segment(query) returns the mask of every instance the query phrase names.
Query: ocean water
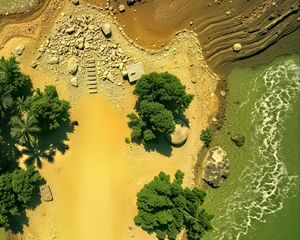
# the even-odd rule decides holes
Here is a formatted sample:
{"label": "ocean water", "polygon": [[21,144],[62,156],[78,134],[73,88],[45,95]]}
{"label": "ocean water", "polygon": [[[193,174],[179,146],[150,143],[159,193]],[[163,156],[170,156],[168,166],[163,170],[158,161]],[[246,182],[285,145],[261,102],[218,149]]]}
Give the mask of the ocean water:
{"label": "ocean water", "polygon": [[[215,216],[213,220],[214,230],[204,237],[208,240],[246,239],[251,240],[300,240],[300,202],[299,198],[300,160],[300,97],[300,64],[298,55],[279,57],[270,63],[252,68],[235,69],[228,77],[228,91],[226,103],[226,120],[222,129],[215,134],[214,145],[220,145],[228,154],[231,165],[231,172],[229,177],[219,189],[207,189],[208,195],[204,206]],[[244,146],[238,147],[230,140],[230,136],[239,133],[246,137],[246,142]]]}

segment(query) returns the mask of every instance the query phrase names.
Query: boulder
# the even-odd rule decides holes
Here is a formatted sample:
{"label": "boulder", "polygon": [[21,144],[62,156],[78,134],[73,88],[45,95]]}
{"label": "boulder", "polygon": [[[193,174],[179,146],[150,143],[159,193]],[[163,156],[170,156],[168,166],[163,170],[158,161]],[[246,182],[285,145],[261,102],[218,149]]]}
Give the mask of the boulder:
{"label": "boulder", "polygon": [[78,87],[78,81],[76,76],[75,76],[71,78],[70,82],[72,86],[77,87]]}
{"label": "boulder", "polygon": [[245,137],[244,136],[240,134],[235,134],[237,135],[232,136],[231,139],[236,145],[240,147],[240,146],[244,145],[245,141]]}
{"label": "boulder", "polygon": [[31,64],[31,66],[34,70],[37,66],[37,62],[36,61],[32,61]]}
{"label": "boulder", "polygon": [[239,52],[242,48],[242,45],[239,43],[237,43],[232,46],[234,47],[232,47],[235,52]]}
{"label": "boulder", "polygon": [[50,56],[49,63],[49,64],[54,65],[54,64],[58,64],[59,62],[59,58],[56,56],[52,56],[51,58]]}
{"label": "boulder", "polygon": [[15,50],[16,55],[22,55],[23,51],[24,51],[25,47],[24,45],[18,45]]}
{"label": "boulder", "polygon": [[105,25],[104,23],[101,27],[101,29],[103,33],[105,36],[106,37],[110,37],[111,35],[111,25],[107,23]]}
{"label": "boulder", "polygon": [[75,32],[75,27],[73,26],[71,27],[70,27],[66,29],[66,33],[71,34]]}
{"label": "boulder", "polygon": [[227,156],[227,154],[221,147],[217,146],[216,146],[209,149],[206,155],[202,165],[202,179],[208,183],[210,185],[214,187],[219,187],[224,180],[224,179],[228,177],[229,173],[229,160]]}
{"label": "boulder", "polygon": [[73,75],[76,74],[76,73],[78,69],[78,59],[75,57],[71,57],[68,62],[68,64],[67,68],[69,73]]}
{"label": "boulder", "polygon": [[40,186],[40,193],[43,201],[49,202],[47,201],[52,201],[53,199],[52,193],[50,187],[47,185],[44,185]]}
{"label": "boulder", "polygon": [[186,141],[188,137],[188,131],[189,129],[184,122],[178,119],[176,120],[175,121],[175,129],[174,134],[173,132],[169,138],[169,141],[174,145],[181,145],[186,142]]}
{"label": "boulder", "polygon": [[135,0],[126,0],[126,1],[128,5],[132,5],[137,1]]}
{"label": "boulder", "polygon": [[125,6],[122,4],[120,4],[119,7],[118,7],[120,12],[124,12],[125,10]]}

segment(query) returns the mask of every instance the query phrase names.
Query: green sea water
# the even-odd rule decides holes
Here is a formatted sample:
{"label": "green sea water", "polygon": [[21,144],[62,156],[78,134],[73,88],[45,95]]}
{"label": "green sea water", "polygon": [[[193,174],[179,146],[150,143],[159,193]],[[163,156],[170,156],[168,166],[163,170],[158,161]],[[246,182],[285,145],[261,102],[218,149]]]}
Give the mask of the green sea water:
{"label": "green sea water", "polygon": [[[278,57],[270,63],[252,68],[235,69],[228,77],[228,92],[226,102],[226,120],[224,126],[214,136],[214,145],[219,145],[227,151],[231,166],[229,177],[219,189],[207,189],[208,195],[204,206],[215,216],[213,220],[214,230],[205,236],[205,240],[225,240],[230,239],[253,240],[300,240],[300,202],[299,198],[300,154],[300,103],[300,64],[298,55]],[[246,142],[244,146],[238,148],[229,138],[238,133],[246,136]]]}

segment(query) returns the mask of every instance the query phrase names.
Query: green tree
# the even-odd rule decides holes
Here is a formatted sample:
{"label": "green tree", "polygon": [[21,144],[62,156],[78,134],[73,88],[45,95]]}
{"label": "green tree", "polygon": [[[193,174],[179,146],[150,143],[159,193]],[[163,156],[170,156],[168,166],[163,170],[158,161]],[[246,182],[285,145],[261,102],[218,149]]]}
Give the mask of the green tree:
{"label": "green tree", "polygon": [[67,101],[59,99],[58,94],[55,87],[50,85],[45,87],[44,93],[39,89],[37,89],[34,95],[28,99],[29,112],[34,116],[35,116],[39,123],[39,127],[40,127],[42,131],[47,132],[58,128],[65,122],[69,121],[69,113],[70,105]]}
{"label": "green tree", "polygon": [[176,76],[168,73],[158,73],[154,72],[143,76],[138,80],[133,93],[138,96],[136,107],[137,114],[133,113],[128,115],[129,120],[129,126],[132,130],[131,137],[132,141],[145,143],[153,141],[157,139],[159,135],[167,136],[173,133],[175,129],[175,123],[174,121],[175,115],[181,115],[189,105],[193,99],[192,95],[186,93],[186,89],[185,87]]}
{"label": "green tree", "polygon": [[1,88],[3,88],[5,92],[9,90],[11,94],[14,99],[19,96],[26,96],[30,94],[31,92],[32,85],[30,80],[29,77],[21,73],[20,70],[19,66],[19,62],[17,61],[15,56],[12,56],[7,59],[3,58],[5,57],[0,58],[0,84]]}
{"label": "green tree", "polygon": [[212,140],[212,130],[209,128],[205,128],[207,129],[202,130],[200,137],[200,138],[203,142],[205,146],[205,147],[209,147],[210,144]]}
{"label": "green tree", "polygon": [[136,225],[148,232],[154,232],[158,239],[162,240],[167,237],[170,240],[175,240],[177,236],[182,229],[187,229],[188,240],[194,240],[199,239],[208,231],[212,229],[211,223],[210,223],[213,216],[205,212],[205,211],[201,206],[204,201],[205,196],[205,192],[198,188],[191,189],[187,188],[182,188],[182,183],[184,175],[179,169],[175,175],[173,182],[170,181],[170,176],[162,172],[152,180],[152,181],[145,185],[137,195],[137,203],[138,213],[134,220]]}
{"label": "green tree", "polygon": [[33,166],[29,166],[26,170],[20,169],[15,169],[12,173],[8,172],[0,175],[0,227],[10,228],[10,221],[13,216],[16,216],[25,211],[29,207],[35,191],[40,183],[41,177],[38,173]]}
{"label": "green tree", "polygon": [[10,91],[5,91],[5,93],[1,87],[0,90],[0,114],[3,119],[4,117],[7,109],[9,109],[13,104],[13,100],[11,96]]}
{"label": "green tree", "polygon": [[12,126],[11,131],[11,135],[14,139],[18,141],[19,144],[24,145],[32,145],[35,139],[38,132],[40,132],[40,128],[38,126],[38,122],[34,116],[26,112],[25,112],[20,116],[14,116],[11,120],[11,124]]}

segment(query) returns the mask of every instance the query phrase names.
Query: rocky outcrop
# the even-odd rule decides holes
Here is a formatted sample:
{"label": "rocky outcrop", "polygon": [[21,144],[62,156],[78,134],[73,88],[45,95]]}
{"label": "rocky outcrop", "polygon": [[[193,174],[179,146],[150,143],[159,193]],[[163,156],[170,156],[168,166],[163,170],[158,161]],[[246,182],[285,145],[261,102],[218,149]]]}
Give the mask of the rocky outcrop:
{"label": "rocky outcrop", "polygon": [[209,149],[206,155],[202,165],[202,179],[208,183],[210,185],[214,187],[218,187],[221,185],[225,178],[227,178],[229,174],[229,160],[227,156],[227,154],[221,147],[217,146],[216,146]]}
{"label": "rocky outcrop", "polygon": [[188,137],[188,128],[184,122],[180,120],[176,120],[175,130],[173,134],[169,137],[169,141],[172,142],[170,143],[176,146],[181,145],[185,143]]}
{"label": "rocky outcrop", "polygon": [[231,139],[236,145],[240,147],[240,146],[244,145],[245,141],[245,137],[243,135],[239,134],[232,136]]}

